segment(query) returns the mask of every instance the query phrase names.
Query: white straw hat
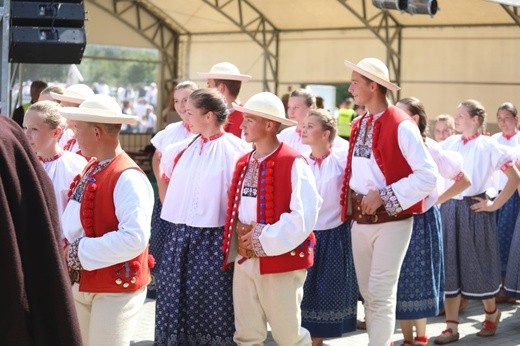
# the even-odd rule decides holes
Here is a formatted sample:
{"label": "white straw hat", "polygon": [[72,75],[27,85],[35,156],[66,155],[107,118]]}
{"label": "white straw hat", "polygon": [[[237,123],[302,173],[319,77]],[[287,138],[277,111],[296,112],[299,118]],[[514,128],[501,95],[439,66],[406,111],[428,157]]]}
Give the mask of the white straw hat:
{"label": "white straw hat", "polygon": [[376,58],[366,58],[355,64],[344,59],[344,64],[349,68],[359,73],[369,79],[385,87],[390,90],[395,91],[400,90],[400,87],[390,81],[389,76],[389,72],[387,66],[380,60]]}
{"label": "white straw hat", "polygon": [[56,100],[69,102],[78,104],[82,103],[85,99],[95,94],[91,88],[84,84],[75,84],[71,85],[65,89],[63,94],[59,94],[54,92],[50,92],[51,97]]}
{"label": "white straw hat", "polygon": [[233,103],[233,107],[239,111],[246,113],[255,115],[287,125],[296,125],[298,122],[285,118],[285,109],[282,102],[275,94],[268,92],[263,92],[253,95],[243,106]]}
{"label": "white straw hat", "polygon": [[114,98],[104,94],[96,94],[88,98],[77,107],[64,107],[60,109],[62,116],[67,119],[94,123],[117,124],[123,124],[136,125],[138,117],[134,115],[123,114],[120,106]]}
{"label": "white straw hat", "polygon": [[253,78],[249,75],[240,74],[239,69],[234,65],[228,62],[222,62],[214,65],[209,72],[205,73],[206,72],[198,72],[199,76],[205,79],[235,80],[237,81],[246,82]]}

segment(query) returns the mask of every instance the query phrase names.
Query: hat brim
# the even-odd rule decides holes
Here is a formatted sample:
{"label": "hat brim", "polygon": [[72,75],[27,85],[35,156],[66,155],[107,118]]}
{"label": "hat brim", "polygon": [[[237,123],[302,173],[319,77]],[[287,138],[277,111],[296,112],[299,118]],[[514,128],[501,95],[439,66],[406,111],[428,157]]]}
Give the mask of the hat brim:
{"label": "hat brim", "polygon": [[134,125],[137,123],[138,117],[134,115],[122,114],[116,114],[112,112],[102,109],[83,108],[71,107],[64,107],[60,109],[60,112],[64,118],[77,121],[89,122],[93,123],[116,124],[123,124]]}
{"label": "hat brim", "polygon": [[87,98],[80,97],[76,97],[68,95],[60,94],[54,92],[50,92],[51,97],[56,100],[74,103],[79,105],[80,104]]}
{"label": "hat brim", "polygon": [[243,113],[253,114],[254,115],[283,124],[284,125],[290,126],[297,125],[297,122],[290,119],[285,118],[281,118],[277,116],[267,113],[262,112],[255,110],[249,109],[241,106],[235,103],[233,103],[233,108]]}
{"label": "hat brim", "polygon": [[246,82],[252,79],[253,78],[249,75],[235,74],[228,74],[208,73],[198,72],[198,74],[201,78],[208,79],[232,80],[240,81],[242,82]]}
{"label": "hat brim", "polygon": [[388,89],[393,91],[397,91],[401,88],[395,84],[385,80],[365,70],[360,68],[355,64],[347,60],[343,60],[346,67],[351,69],[359,73],[369,79],[381,85],[382,85]]}

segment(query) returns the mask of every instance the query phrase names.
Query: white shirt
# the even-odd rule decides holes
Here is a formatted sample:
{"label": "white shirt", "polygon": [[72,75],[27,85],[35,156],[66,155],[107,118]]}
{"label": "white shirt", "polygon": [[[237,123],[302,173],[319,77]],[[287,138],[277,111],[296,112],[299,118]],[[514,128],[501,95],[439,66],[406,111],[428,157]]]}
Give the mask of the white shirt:
{"label": "white shirt", "polygon": [[[311,151],[310,146],[302,143],[301,139],[301,135],[296,131],[297,126],[291,126],[281,131],[277,136],[278,140],[288,145],[300,153],[305,153]],[[343,148],[348,147],[348,141],[338,136],[337,135],[333,143],[333,147],[339,148]]]}
{"label": "white shirt", "polygon": [[160,152],[163,153],[168,145],[185,140],[187,138],[192,138],[195,136],[189,130],[184,127],[182,120],[168,125],[162,130],[157,133],[150,141],[155,148]]}
{"label": "white shirt", "polygon": [[[290,202],[290,212],[281,214],[279,221],[264,227],[259,239],[263,249],[266,255],[273,256],[280,255],[292,250],[306,239],[314,228],[318,215],[322,200],[317,190],[314,177],[309,166],[302,157],[297,157],[294,162],[291,169],[291,182],[292,192]],[[257,220],[257,197],[246,197],[242,196],[239,204],[238,211],[239,219],[242,223],[249,224]]]}
{"label": "white shirt", "polygon": [[[136,169],[128,169],[121,174],[117,182],[113,193],[116,217],[119,221],[118,230],[114,232],[108,232],[101,237],[93,238],[83,238],[79,243],[78,254],[82,267],[86,270],[94,270],[106,267],[132,259],[144,251],[148,243],[150,236],[151,218],[154,201],[153,189],[146,175]],[[63,232],[70,244],[85,234],[80,218],[80,203],[71,199],[67,205],[62,217]]]}
{"label": "white shirt", "polygon": [[64,211],[68,201],[68,193],[70,189],[70,185],[76,176],[81,173],[88,162],[83,156],[68,151],[64,151],[61,157],[55,160],[48,162],[42,162],[45,170],[52,181],[57,203],[58,212],[60,220]]}
{"label": "white shirt", "polygon": [[[390,185],[403,211],[407,209],[430,194],[436,185],[436,166],[431,156],[428,152],[416,124],[410,120],[406,120],[399,123],[398,128],[398,145],[404,157],[407,161],[413,172],[409,175]],[[350,188],[356,192],[365,195],[371,190],[381,190],[387,186],[385,178],[376,161],[371,149],[373,144],[369,141],[370,154],[369,158],[353,155],[352,160],[352,172],[350,180]],[[362,140],[362,136],[358,135],[356,146]],[[374,116],[374,120],[380,117],[384,113],[379,113]],[[364,122],[359,126],[364,126],[364,123],[368,117],[359,120]],[[380,135],[384,135],[384,129],[380,129],[382,130]],[[373,125],[369,132],[373,132]]]}
{"label": "white shirt", "polygon": [[323,199],[323,203],[320,209],[318,218],[314,229],[315,231],[332,229],[342,224],[341,217],[340,197],[341,193],[341,187],[343,182],[348,152],[348,146],[343,149],[332,148],[331,154],[323,160],[320,166],[310,158],[310,153],[304,154],[316,180],[317,189],[320,195]]}
{"label": "white shirt", "polygon": [[183,224],[194,227],[222,227],[225,223],[228,194],[236,162],[242,156],[251,148],[246,142],[231,134],[226,133],[221,137],[203,144],[202,137],[198,138],[184,151],[173,170],[173,162],[179,151],[185,148],[191,139],[168,146],[162,156],[161,163],[165,173],[170,179],[163,204],[161,218],[176,224]]}
{"label": "white shirt", "polygon": [[459,153],[442,149],[439,143],[430,138],[426,138],[426,145],[428,150],[436,164],[439,174],[436,187],[428,196],[425,200],[425,210],[430,209],[437,201],[439,197],[446,189],[446,185],[450,186],[455,178],[462,172],[463,164],[463,158]]}
{"label": "white shirt", "polygon": [[[492,135],[493,140],[494,139],[500,144],[511,148],[510,152],[515,162],[519,159],[515,157],[515,148],[518,148],[520,145],[520,132],[518,132],[512,137],[508,140],[507,138],[503,136],[502,132]],[[507,176],[500,170],[495,176],[496,182],[496,186],[499,191],[503,189],[507,182]]]}
{"label": "white shirt", "polygon": [[472,182],[471,186],[460,194],[452,198],[459,199],[468,196],[474,196],[485,192],[489,189],[493,189],[494,185],[492,179],[494,172],[500,170],[503,165],[511,161],[511,156],[507,148],[498,144],[496,140],[488,136],[481,135],[465,144],[461,139],[461,135],[453,135],[446,139],[441,144],[444,149],[455,151],[461,154],[464,159],[463,166],[465,172],[470,178]]}

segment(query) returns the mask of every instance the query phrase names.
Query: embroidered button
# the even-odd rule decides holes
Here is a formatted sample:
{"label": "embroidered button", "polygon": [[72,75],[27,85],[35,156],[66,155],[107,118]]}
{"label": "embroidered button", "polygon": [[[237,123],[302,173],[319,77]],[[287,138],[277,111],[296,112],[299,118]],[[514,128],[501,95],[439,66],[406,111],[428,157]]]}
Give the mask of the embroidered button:
{"label": "embroidered button", "polygon": [[136,276],[132,277],[131,282],[133,284],[137,283],[136,282],[136,277],[134,277]]}
{"label": "embroidered button", "polygon": [[300,252],[299,255],[302,259],[305,255],[304,252]]}
{"label": "embroidered button", "polygon": [[123,288],[128,288],[129,287],[129,283],[127,282],[126,281],[123,285]]}
{"label": "embroidered button", "polygon": [[296,254],[294,250],[290,252],[291,256],[295,256]]}
{"label": "embroidered button", "polygon": [[122,283],[122,279],[121,278],[117,278],[115,281],[115,282],[117,285],[121,285]]}

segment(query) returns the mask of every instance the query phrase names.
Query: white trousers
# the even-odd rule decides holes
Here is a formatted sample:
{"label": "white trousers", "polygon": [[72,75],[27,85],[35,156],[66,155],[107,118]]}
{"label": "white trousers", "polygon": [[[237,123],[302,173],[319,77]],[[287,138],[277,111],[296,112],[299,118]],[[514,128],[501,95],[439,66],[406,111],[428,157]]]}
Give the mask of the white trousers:
{"label": "white trousers", "polygon": [[259,259],[249,259],[241,264],[235,261],[233,283],[233,293],[236,331],[233,340],[240,346],[262,346],[267,336],[267,323],[269,323],[273,338],[279,346],[306,346],[311,345],[311,337],[308,331],[301,327],[301,311],[300,307],[303,296],[303,285],[307,274],[307,270],[299,270],[285,273],[260,275]]}
{"label": "white trousers", "polygon": [[413,225],[413,217],[402,220],[370,225],[354,222],[352,228],[352,244],[354,261],[359,288],[364,300],[364,306],[369,338],[369,346],[389,346],[395,327],[396,298],[398,281],[401,267],[410,241]]}
{"label": "white trousers", "polygon": [[97,293],[79,292],[79,284],[75,283],[72,287],[82,338],[84,346],[129,346],[136,325],[139,312],[146,298],[146,287],[134,292],[126,293]]}

